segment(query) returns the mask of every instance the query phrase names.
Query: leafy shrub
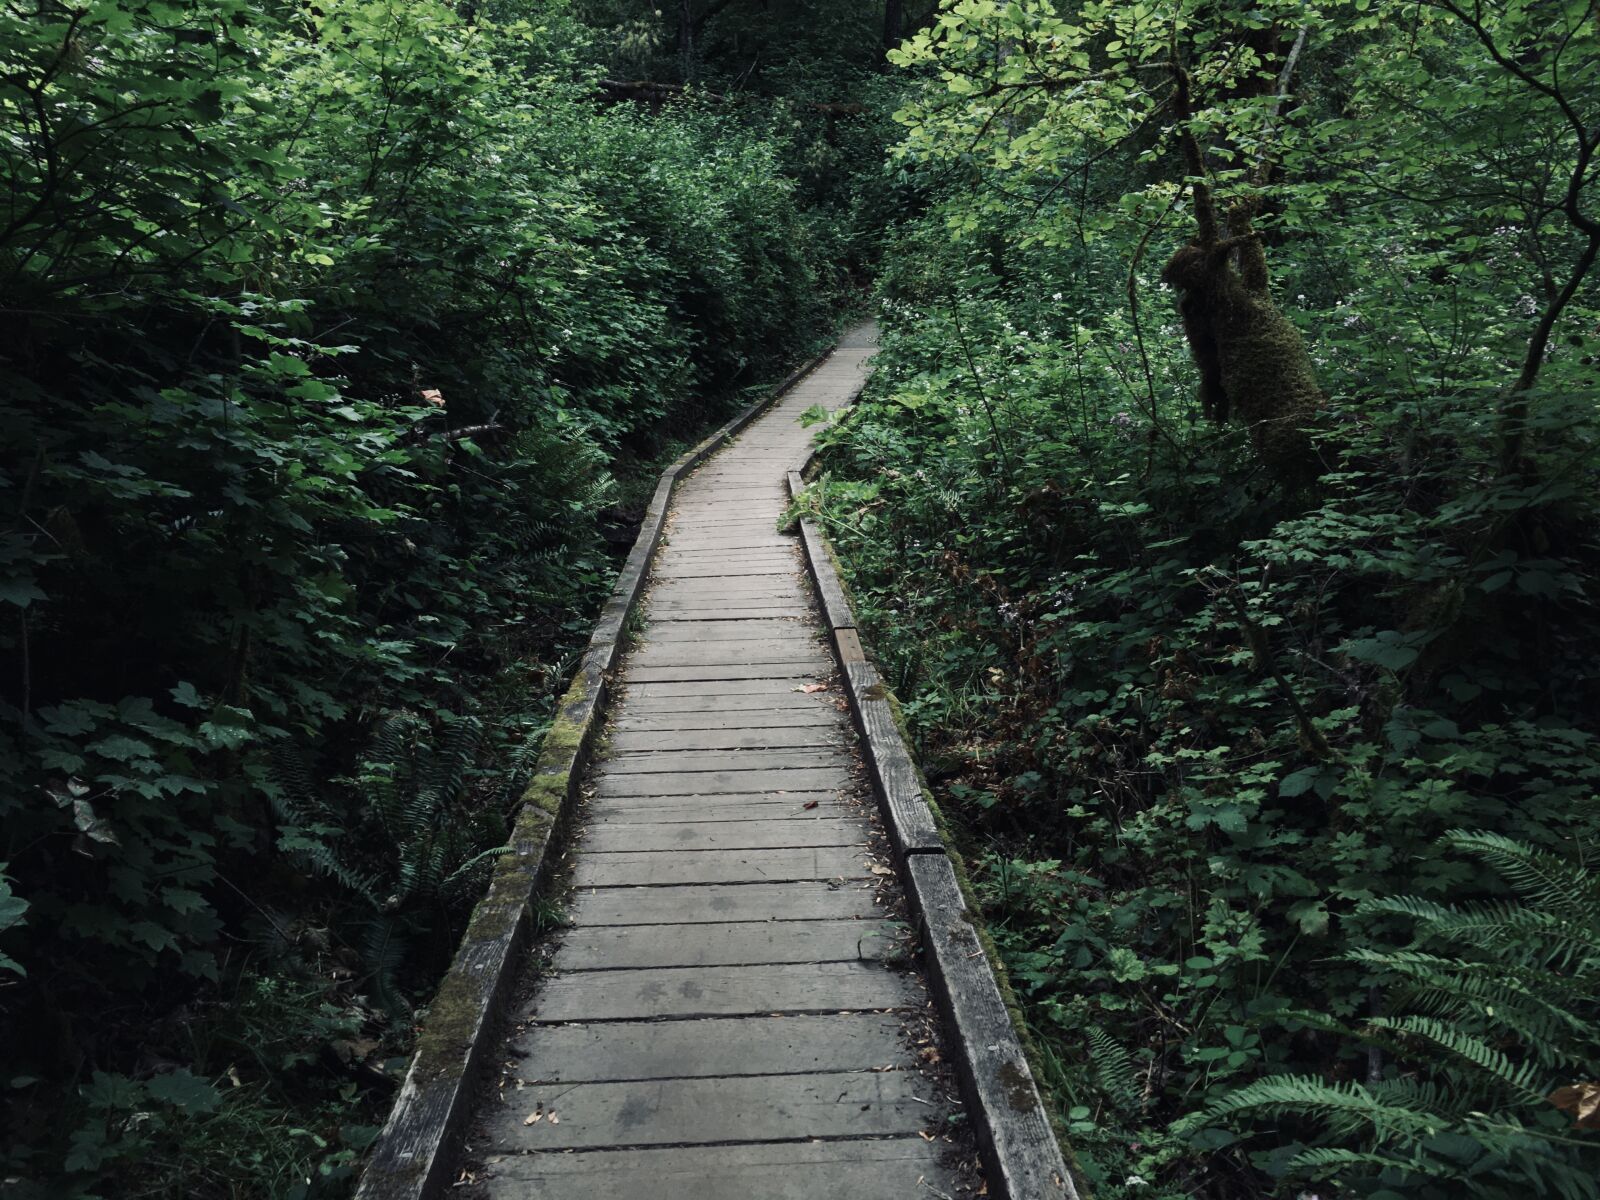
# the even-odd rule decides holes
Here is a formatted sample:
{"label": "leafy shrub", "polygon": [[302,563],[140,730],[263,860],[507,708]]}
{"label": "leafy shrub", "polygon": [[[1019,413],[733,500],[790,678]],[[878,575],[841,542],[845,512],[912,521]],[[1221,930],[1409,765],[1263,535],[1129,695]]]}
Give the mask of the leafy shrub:
{"label": "leafy shrub", "polygon": [[[1483,47],[1510,43],[1547,74],[1549,49],[1516,5],[1482,5],[1483,36],[1433,5],[1318,10],[1267,151],[1260,123],[1303,17],[1290,7],[996,6],[957,0],[899,60],[919,78],[895,157],[928,211],[902,222],[885,255],[883,352],[863,401],[830,430],[814,504],[834,539],[884,676],[897,691],[942,808],[967,844],[977,890],[1030,1022],[1079,1163],[1101,1197],[1276,1196],[1307,1178],[1287,1171],[1311,1123],[1239,1135],[1211,1124],[1180,1137],[1176,1120],[1291,1077],[1349,1087],[1365,1066],[1342,1033],[1392,1013],[1378,964],[1351,955],[1401,953],[1405,931],[1365,907],[1399,895],[1454,907],[1494,902],[1496,885],[1443,840],[1462,827],[1566,857],[1599,835],[1596,681],[1593,339],[1599,302],[1581,234],[1521,187],[1529,146],[1552,147],[1561,192],[1576,142],[1546,92],[1534,96]],[[1310,431],[1325,468],[1315,483],[1274,478],[1244,427],[1207,418],[1180,301],[1158,266],[1195,235],[1194,168],[1180,151],[1185,135],[1210,139],[1206,185],[1254,205],[1271,270],[1271,303],[1296,326],[1328,401]],[[1220,98],[1186,119],[1175,100],[1174,53]],[[1397,1074],[1433,1078],[1450,1056],[1409,1038]],[[1534,1194],[1551,1176],[1531,1158],[1503,1169],[1500,1185]],[[1369,1131],[1339,1124],[1319,1147],[1367,1153]],[[1391,1194],[1461,1186],[1469,1154],[1448,1182],[1384,1178]],[[1594,112],[1595,75],[1562,75],[1577,111]],[[1553,305],[1540,262],[1573,285],[1569,303]],[[1591,1174],[1593,1133],[1563,1133]],[[1553,1050],[1580,1056],[1587,1040],[1565,1033]],[[1537,381],[1516,390],[1532,347]]]}
{"label": "leafy shrub", "polygon": [[[76,1189],[227,1194],[256,1168],[200,1169],[192,1186],[183,1157],[216,1124],[309,1115],[285,1160],[302,1180],[337,1150],[339,1112],[370,1111],[387,1086],[355,1056],[287,1067],[269,1057],[194,1067],[189,1043],[230,1020],[223,1000],[279,978],[317,999],[284,1012],[318,1037],[324,1004],[375,1047],[404,1045],[404,1017],[446,957],[486,852],[502,841],[508,794],[616,569],[612,547],[631,538],[617,478],[725,415],[732,398],[807,350],[830,320],[827,215],[805,211],[780,149],[757,125],[688,106],[657,114],[595,104],[587,35],[555,4],[459,5],[346,0],[296,7],[241,0],[114,0],[0,12],[0,116],[9,134],[0,257],[7,337],[0,354],[0,491],[9,505],[0,543],[0,716],[0,964],[7,1072],[36,1081],[6,1098],[6,1175]],[[157,1096],[184,1063],[223,1100],[202,1111]],[[219,1134],[214,1166],[245,1143]]]}
{"label": "leafy shrub", "polygon": [[[1594,1128],[1597,1085],[1588,1078],[1600,1056],[1594,1009],[1600,990],[1600,881],[1585,861],[1574,862],[1498,835],[1454,831],[1443,839],[1450,848],[1484,861],[1512,886],[1519,898],[1447,906],[1417,897],[1374,898],[1356,906],[1354,918],[1407,920],[1415,929],[1412,946],[1357,948],[1343,956],[1381,979],[1386,1010],[1348,1031],[1309,1015],[1309,1021],[1361,1039],[1390,1058],[1382,1078],[1339,1083],[1315,1076],[1273,1076],[1235,1089],[1188,1120],[1191,1128],[1251,1115],[1294,1114],[1328,1127],[1327,1145],[1314,1141],[1289,1162],[1288,1170],[1313,1180],[1334,1177],[1343,1188],[1371,1195],[1390,1183],[1429,1195],[1517,1196],[1533,1184],[1540,1194],[1577,1198],[1597,1195],[1596,1148],[1580,1131]],[[1552,1105],[1574,1111],[1574,1121]]]}

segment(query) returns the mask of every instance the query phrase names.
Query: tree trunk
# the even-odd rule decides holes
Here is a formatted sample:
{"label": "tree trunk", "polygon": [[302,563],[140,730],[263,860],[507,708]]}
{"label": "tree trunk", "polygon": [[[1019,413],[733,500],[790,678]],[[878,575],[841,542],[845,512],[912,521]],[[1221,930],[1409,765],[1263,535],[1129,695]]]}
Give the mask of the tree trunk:
{"label": "tree trunk", "polygon": [[884,54],[897,47],[903,39],[904,13],[903,0],[886,0],[884,8],[883,33],[882,37]]}
{"label": "tree trunk", "polygon": [[690,83],[693,79],[695,28],[691,0],[680,0],[677,39],[681,73],[684,84]]}

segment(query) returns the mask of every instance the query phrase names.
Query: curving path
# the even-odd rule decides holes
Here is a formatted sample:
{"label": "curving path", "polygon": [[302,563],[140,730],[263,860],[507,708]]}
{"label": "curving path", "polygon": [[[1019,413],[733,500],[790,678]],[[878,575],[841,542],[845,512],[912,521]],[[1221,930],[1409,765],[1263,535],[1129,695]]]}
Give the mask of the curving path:
{"label": "curving path", "polygon": [[474,1146],[486,1195],[581,1200],[908,1200],[964,1194],[943,1164],[951,1100],[924,1066],[936,1060],[926,988],[908,961],[896,882],[856,765],[858,751],[794,537],[775,532],[786,503],[785,473],[809,443],[796,417],[811,405],[841,406],[869,372],[874,330],[861,326],[828,359],[678,488],[667,542],[656,557],[645,626],[623,667],[607,745],[596,758],[574,857],[570,925],[502,1057],[508,1065]]}

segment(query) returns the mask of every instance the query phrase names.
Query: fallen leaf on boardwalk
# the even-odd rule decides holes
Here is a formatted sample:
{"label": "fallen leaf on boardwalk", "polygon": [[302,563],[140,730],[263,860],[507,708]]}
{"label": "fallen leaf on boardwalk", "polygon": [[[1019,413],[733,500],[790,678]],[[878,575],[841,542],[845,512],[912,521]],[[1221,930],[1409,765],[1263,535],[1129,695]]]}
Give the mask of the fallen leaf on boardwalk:
{"label": "fallen leaf on boardwalk", "polygon": [[802,807],[807,810],[814,809],[819,806],[819,801],[815,800],[811,800],[804,803]]}
{"label": "fallen leaf on boardwalk", "polygon": [[552,1125],[559,1124],[560,1119],[556,1113],[553,1110],[549,1115],[549,1120]]}
{"label": "fallen leaf on boardwalk", "polygon": [[542,1111],[537,1110],[531,1113],[524,1119],[523,1124],[526,1126],[534,1125],[542,1119],[543,1115]]}
{"label": "fallen leaf on boardwalk", "polygon": [[924,1140],[931,1143],[936,1140],[935,1136],[925,1131],[918,1131],[918,1135]]}
{"label": "fallen leaf on boardwalk", "polygon": [[890,876],[894,874],[891,868],[878,864],[869,864],[869,870],[873,875],[882,876]]}
{"label": "fallen leaf on boardwalk", "polygon": [[798,689],[801,693],[811,694],[827,690],[828,686],[826,683],[814,683],[805,685]]}

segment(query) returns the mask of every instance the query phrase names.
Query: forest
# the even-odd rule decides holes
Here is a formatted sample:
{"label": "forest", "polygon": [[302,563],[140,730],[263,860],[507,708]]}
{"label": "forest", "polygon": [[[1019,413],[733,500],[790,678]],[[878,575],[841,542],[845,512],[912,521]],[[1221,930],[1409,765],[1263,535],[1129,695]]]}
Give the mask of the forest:
{"label": "forest", "polygon": [[9,1198],[345,1197],[393,1099],[430,999],[497,855],[560,697],[665,464],[864,314],[883,330],[875,375],[853,407],[809,414],[824,449],[802,509],[823,527],[1021,1009],[1034,1067],[1084,1194],[1107,1200],[1600,1198],[1600,6],[1595,0],[821,0],[6,0],[0,16],[0,830],[0,1192]]}

